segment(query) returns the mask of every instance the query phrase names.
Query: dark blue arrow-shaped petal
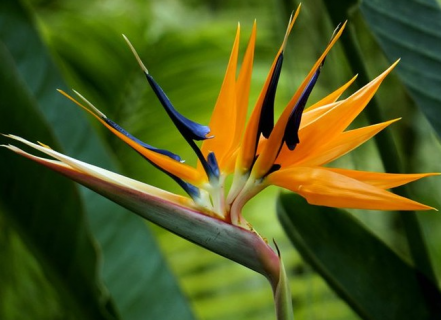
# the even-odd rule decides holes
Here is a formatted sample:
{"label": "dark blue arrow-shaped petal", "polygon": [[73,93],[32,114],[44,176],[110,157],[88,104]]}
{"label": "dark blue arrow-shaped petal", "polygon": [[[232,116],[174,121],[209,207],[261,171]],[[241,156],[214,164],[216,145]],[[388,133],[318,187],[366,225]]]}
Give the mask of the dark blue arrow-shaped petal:
{"label": "dark blue arrow-shaped petal", "polygon": [[169,116],[177,128],[184,137],[194,140],[204,140],[208,138],[207,135],[210,131],[210,127],[202,125],[188,119],[179,113],[173,106],[171,102],[167,96],[159,85],[149,73],[145,72],[145,74],[150,85],[159,100]]}
{"label": "dark blue arrow-shaped petal", "polygon": [[265,138],[268,138],[272,131],[274,126],[274,105],[276,92],[279,79],[281,72],[283,61],[283,52],[281,52],[277,59],[275,67],[273,72],[271,78],[262,106],[259,123],[259,129],[258,134],[262,133]]}
{"label": "dark blue arrow-shaped petal", "polygon": [[287,124],[284,135],[284,140],[287,146],[290,150],[294,150],[296,146],[299,142],[298,132],[304,108],[311,93],[313,88],[316,83],[321,71],[322,64],[317,70],[309,82],[302,94],[297,103],[293,109]]}
{"label": "dark blue arrow-shaped petal", "polygon": [[113,121],[108,118],[102,118],[103,120],[113,128],[126,136],[133,141],[147,149],[154,152],[165,155],[177,161],[181,161],[181,157],[167,150],[161,149],[159,149],[145,143],[132,135],[125,130]]}

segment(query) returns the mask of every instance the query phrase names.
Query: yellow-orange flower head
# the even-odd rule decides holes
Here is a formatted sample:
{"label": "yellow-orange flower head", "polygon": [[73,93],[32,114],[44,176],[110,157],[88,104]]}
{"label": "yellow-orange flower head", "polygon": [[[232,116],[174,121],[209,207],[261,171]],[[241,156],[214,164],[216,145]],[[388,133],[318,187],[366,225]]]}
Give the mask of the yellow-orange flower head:
{"label": "yellow-orange flower head", "polygon": [[[44,152],[60,161],[57,165],[87,173],[92,177],[138,190],[199,211],[207,215],[243,228],[251,228],[241,215],[242,208],[247,201],[269,185],[274,185],[288,189],[304,197],[310,204],[334,207],[388,210],[426,210],[432,208],[409,199],[398,196],[387,190],[433,174],[396,174],[369,172],[323,167],[362,144],[398,119],[347,131],[348,126],[366,106],[382,82],[395,66],[398,61],[372,81],[346,99],[338,100],[343,92],[351,85],[355,78],[319,101],[305,109],[308,98],[318,79],[326,57],[344,30],[345,23],[337,27],[329,43],[286,106],[278,120],[274,122],[274,100],[283,62],[286,43],[300,8],[291,16],[283,42],[274,60],[250,118],[246,121],[256,37],[256,23],[253,28],[238,76],[236,76],[240,33],[239,25],[224,79],[209,125],[205,126],[194,122],[179,113],[144,65],[130,42],[126,39],[151,87],[172,121],[198,156],[198,166],[194,168],[184,163],[179,156],[169,151],[155,148],[137,139],[110,119],[79,94],[85,105],[80,103],[62,91],[63,94],[96,117],[101,123],[155,166],[170,176],[188,193],[189,198],[178,196],[119,175],[83,163],[60,154],[43,145],[38,146],[18,137],[10,136]],[[13,146],[7,146],[13,150],[53,168],[56,162],[32,156]],[[225,182],[228,175],[234,175],[232,186],[227,189]],[[200,147],[195,143],[199,139],[203,141]]]}

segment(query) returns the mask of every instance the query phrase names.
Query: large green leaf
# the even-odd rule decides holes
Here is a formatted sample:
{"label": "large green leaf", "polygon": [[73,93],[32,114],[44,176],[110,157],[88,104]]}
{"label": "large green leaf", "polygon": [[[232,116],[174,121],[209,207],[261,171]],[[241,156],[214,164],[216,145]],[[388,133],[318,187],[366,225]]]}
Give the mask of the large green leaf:
{"label": "large green leaf", "polygon": [[397,73],[407,88],[409,92],[439,135],[441,135],[441,97],[440,93],[441,81],[440,71],[441,67],[441,14],[441,8],[438,2],[434,0],[401,0],[397,1],[389,0],[364,0],[360,8],[363,15],[389,60],[393,61],[401,57],[402,59],[397,69]]}
{"label": "large green leaf", "polygon": [[332,208],[309,206],[304,199],[296,195],[283,194],[278,201],[278,215],[287,234],[300,253],[344,300],[364,319],[438,319],[441,315],[441,294],[437,287],[424,276],[405,262],[381,241],[372,234],[345,211]]}
{"label": "large green leaf", "polygon": [[[91,229],[101,247],[103,255],[102,277],[124,319],[168,318],[193,319],[192,314],[165,262],[155,242],[142,220],[121,208],[81,187],[81,193]],[[17,67],[17,73],[21,78],[21,87],[18,91],[28,88],[29,98],[33,103],[34,113],[40,114],[53,130],[54,135],[66,152],[91,163],[115,170],[115,165],[110,155],[86,119],[83,113],[55,92],[55,88],[64,88],[62,80],[33,26],[30,15],[20,6],[19,1],[1,1],[0,8],[0,33],[2,42],[11,55],[9,61],[2,60],[6,65]],[[45,135],[39,133],[32,120],[32,113],[23,121],[23,115],[27,114],[15,101],[8,90],[3,90],[2,103],[7,100],[13,105],[8,109],[2,106],[2,120],[12,126],[0,128],[4,131],[22,134],[28,139],[51,143],[54,139],[46,139]],[[32,199],[30,194],[32,190],[19,182],[26,178],[25,174],[19,175],[20,170],[5,166],[11,174],[15,173],[15,185],[19,185],[15,191],[22,199]],[[53,199],[46,196],[47,188],[39,187],[40,195],[34,200],[49,202]],[[24,215],[20,208],[16,206],[17,215]],[[47,220],[33,221],[37,226]],[[64,218],[62,212],[57,212],[60,218]],[[0,160],[13,159],[9,156]],[[78,198],[74,203],[82,203]],[[12,119],[18,119],[13,125]],[[24,129],[29,130],[27,135]],[[29,200],[30,206],[34,203]]]}
{"label": "large green leaf", "polygon": [[[0,166],[1,185],[0,198],[2,213],[6,215],[7,220],[17,228],[28,245],[44,267],[48,277],[57,288],[64,306],[65,318],[76,317],[84,319],[116,319],[110,300],[97,277],[97,253],[93,242],[85,223],[85,217],[78,192],[72,183],[26,162],[5,149],[1,151]],[[2,132],[15,132],[23,136],[38,136],[53,145],[57,146],[52,133],[47,126],[32,97],[20,79],[11,57],[2,43],[0,49],[1,70],[0,75],[0,100],[2,104],[0,110],[0,127]],[[4,259],[1,263],[7,263]]]}

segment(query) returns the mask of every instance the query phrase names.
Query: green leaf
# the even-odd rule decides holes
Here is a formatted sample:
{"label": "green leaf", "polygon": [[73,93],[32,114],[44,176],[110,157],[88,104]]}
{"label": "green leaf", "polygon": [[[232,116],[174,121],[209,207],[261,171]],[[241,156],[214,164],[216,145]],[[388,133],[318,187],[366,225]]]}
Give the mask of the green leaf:
{"label": "green leaf", "polygon": [[401,0],[397,1],[389,0],[364,0],[360,8],[366,21],[387,57],[391,61],[402,58],[396,72],[406,86],[410,94],[421,109],[438,134],[441,135],[441,97],[440,93],[441,81],[440,71],[441,67],[441,35],[439,31],[441,27],[441,9],[439,3],[434,0]]}
{"label": "green leaf", "polygon": [[[91,163],[116,171],[116,166],[111,156],[96,134],[83,113],[54,90],[58,88],[65,88],[62,80],[32,24],[32,18],[17,1],[8,0],[0,2],[0,38],[9,53],[9,60],[1,61],[11,68],[16,68],[15,73],[20,83],[15,95],[2,87],[2,104],[7,100],[9,108],[2,107],[2,122],[1,131],[22,135],[33,141],[42,141],[61,151],[57,143],[53,143],[56,138],[66,153]],[[153,238],[142,220],[131,213],[84,188],[80,188],[81,197],[70,201],[78,206],[84,202],[88,223],[102,250],[103,260],[101,272],[103,280],[113,298],[118,309],[124,319],[169,318],[192,319],[193,315]],[[59,219],[68,219],[59,211],[65,207],[70,198],[64,199],[58,195],[58,188],[47,184],[38,188],[38,197],[32,197],[31,179],[27,178],[26,164],[12,155],[1,156],[0,160],[11,176],[15,194],[28,202],[31,207],[47,201],[51,207],[51,212],[57,212]],[[30,104],[25,110],[15,101],[26,92]],[[46,216],[42,215],[40,220],[31,221],[37,228],[51,220]],[[11,204],[10,209],[24,220],[26,212]],[[54,137],[49,139],[49,134],[44,134],[48,125],[52,128]],[[31,178],[44,177],[46,173],[38,169],[39,175],[30,175]],[[10,75],[4,73],[2,68],[3,82],[8,83]],[[51,195],[48,190],[49,186],[53,190],[57,191]],[[17,167],[11,167],[10,163],[16,163]],[[82,282],[75,283],[81,287]],[[50,202],[55,199],[61,202]]]}
{"label": "green leaf", "polygon": [[[84,213],[78,192],[73,183],[20,159],[5,149],[1,151],[0,165],[1,187],[0,206],[7,219],[19,232],[45,269],[47,275],[62,297],[66,314],[83,319],[116,319],[110,299],[97,277],[97,254],[94,243],[86,226]],[[36,107],[35,102],[20,79],[13,62],[2,43],[0,49],[1,70],[0,75],[0,97],[2,104],[0,111],[0,127],[2,132],[13,132],[25,136],[38,136],[53,145],[57,146],[51,131],[47,129],[47,125]]]}
{"label": "green leaf", "polygon": [[288,236],[301,254],[342,298],[364,319],[435,319],[441,317],[441,294],[438,288],[424,276],[405,262],[380,240],[367,230],[348,213],[342,210],[332,208],[309,206],[303,198],[296,195],[283,194],[279,199],[277,208],[279,218]]}

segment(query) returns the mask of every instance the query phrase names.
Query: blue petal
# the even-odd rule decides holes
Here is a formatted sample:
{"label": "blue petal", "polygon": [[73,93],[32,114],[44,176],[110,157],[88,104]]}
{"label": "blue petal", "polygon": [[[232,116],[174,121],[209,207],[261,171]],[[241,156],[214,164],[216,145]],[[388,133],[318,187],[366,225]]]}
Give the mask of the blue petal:
{"label": "blue petal", "polygon": [[107,118],[102,118],[104,121],[116,130],[123,134],[130,139],[138,144],[151,151],[161,154],[165,155],[177,161],[181,161],[181,157],[169,151],[161,149],[156,148],[145,143],[133,136],[113,121]]}
{"label": "blue petal", "polygon": [[220,172],[217,160],[215,156],[214,152],[210,152],[207,157],[207,162],[209,169],[209,177],[217,178],[218,180],[220,173]]}
{"label": "blue petal", "polygon": [[[301,96],[299,100],[293,109],[285,129],[284,137],[284,141],[290,150],[294,150],[296,146],[299,142],[298,132],[300,125],[302,115],[306,104],[311,92],[317,81],[321,71],[326,59],[326,55],[322,61],[320,65],[306,87]],[[331,37],[330,42],[334,38],[343,25],[339,24],[334,31]]]}
{"label": "blue petal", "polygon": [[186,182],[179,178],[171,174],[167,173],[170,177],[176,181],[187,193],[196,203],[196,199],[200,198],[200,189],[191,184],[187,182]]}
{"label": "blue petal", "polygon": [[206,173],[209,179],[218,179],[219,175],[219,170],[215,156],[210,154],[208,156],[208,162],[205,158],[199,148],[193,140],[204,140],[208,138],[207,135],[210,131],[210,127],[201,125],[186,118],[177,112],[164,92],[157,82],[153,78],[151,75],[145,72],[146,77],[150,85],[163,106],[171,119],[177,128],[192,148],[201,162]]}
{"label": "blue petal", "polygon": [[171,119],[177,128],[184,137],[194,140],[203,140],[207,139],[207,135],[210,131],[210,127],[199,124],[188,119],[179,113],[173,106],[169,99],[166,95],[162,89],[153,78],[150,74],[146,73],[145,74],[150,85]]}
{"label": "blue petal", "polygon": [[265,138],[268,138],[270,135],[274,126],[274,105],[276,92],[279,79],[281,72],[283,61],[283,51],[278,57],[274,70],[271,76],[271,78],[262,106],[260,118],[259,123],[259,127],[258,136],[261,132]]}
{"label": "blue petal", "polygon": [[296,146],[299,142],[298,132],[304,108],[315,84],[320,74],[321,68],[324,62],[324,59],[322,63],[313,76],[306,87],[294,108],[291,114],[286,127],[284,135],[284,140],[287,146],[290,150],[294,150]]}

